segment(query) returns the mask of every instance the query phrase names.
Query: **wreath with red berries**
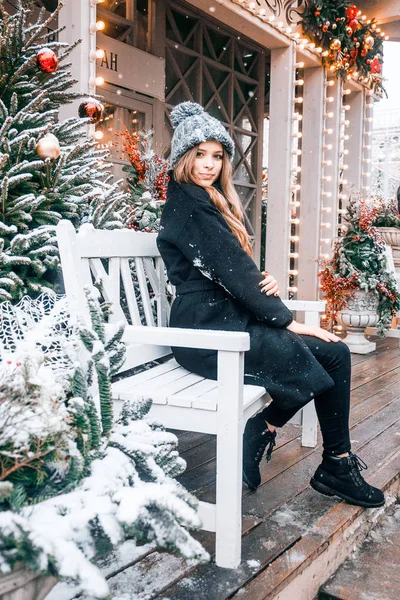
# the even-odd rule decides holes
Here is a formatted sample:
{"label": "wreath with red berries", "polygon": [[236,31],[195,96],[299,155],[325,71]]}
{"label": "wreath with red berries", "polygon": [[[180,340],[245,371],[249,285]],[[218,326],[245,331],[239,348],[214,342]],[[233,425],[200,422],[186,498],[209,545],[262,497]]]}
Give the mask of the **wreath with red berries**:
{"label": "wreath with red berries", "polygon": [[368,20],[355,5],[349,2],[340,0],[336,1],[329,0],[310,3],[303,15],[302,24],[304,35],[311,39],[316,45],[322,48],[322,62],[334,73],[344,79],[349,79],[353,77],[367,85],[378,95],[386,94],[382,82],[383,46],[384,35],[375,19]]}

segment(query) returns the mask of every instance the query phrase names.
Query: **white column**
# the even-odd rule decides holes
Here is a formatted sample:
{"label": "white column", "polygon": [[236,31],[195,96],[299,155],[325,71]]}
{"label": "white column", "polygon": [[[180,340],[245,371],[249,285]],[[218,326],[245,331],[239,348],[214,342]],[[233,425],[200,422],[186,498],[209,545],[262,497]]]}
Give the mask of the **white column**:
{"label": "white column", "polygon": [[368,90],[364,89],[364,96],[363,142],[362,153],[362,180],[361,191],[364,196],[368,197],[371,193],[371,173],[372,169],[371,165],[372,155],[372,139],[373,117],[374,99]]}
{"label": "white column", "polygon": [[299,238],[298,247],[298,259],[297,300],[316,300],[318,296],[318,260],[320,250],[321,190],[323,133],[324,119],[324,86],[325,78],[323,68],[312,68],[304,70],[303,119],[301,193]]}
{"label": "white column", "polygon": [[[67,60],[71,63],[71,72],[72,76],[77,82],[73,89],[89,95],[95,93],[94,81],[96,76],[95,72],[96,66],[94,53],[96,49],[96,33],[90,30],[96,24],[96,0],[69,0],[66,6],[62,8],[59,14],[59,26],[65,28],[59,35],[60,41],[70,44],[74,44],[77,40],[82,40],[69,56]],[[79,101],[60,107],[60,119],[62,119],[77,115],[77,108]]]}
{"label": "white column", "polygon": [[340,136],[344,126],[342,123],[342,83],[340,79],[335,78],[327,79],[325,90],[326,95],[324,103],[325,113],[323,136],[324,141],[323,146],[323,158],[322,163],[323,167],[321,180],[322,184],[321,221],[320,225],[321,231],[321,235],[320,258],[326,258],[330,257],[332,253],[331,240],[337,236],[338,213],[338,197],[340,181],[339,161],[340,141]]}
{"label": "white column", "polygon": [[350,110],[346,113],[350,123],[346,133],[349,137],[344,144],[345,149],[349,151],[346,157],[346,161],[349,167],[346,174],[346,179],[349,181],[346,187],[347,193],[357,192],[361,192],[361,186],[363,142],[363,125],[364,103],[364,95],[362,90],[358,91],[352,91],[346,98],[346,103],[350,105]]}
{"label": "white column", "polygon": [[269,164],[267,234],[266,239],[266,269],[276,277],[282,297],[287,297],[289,261],[290,214],[291,184],[292,117],[294,110],[294,74],[295,54],[294,45],[283,48],[276,48],[271,51],[270,121],[269,142]]}

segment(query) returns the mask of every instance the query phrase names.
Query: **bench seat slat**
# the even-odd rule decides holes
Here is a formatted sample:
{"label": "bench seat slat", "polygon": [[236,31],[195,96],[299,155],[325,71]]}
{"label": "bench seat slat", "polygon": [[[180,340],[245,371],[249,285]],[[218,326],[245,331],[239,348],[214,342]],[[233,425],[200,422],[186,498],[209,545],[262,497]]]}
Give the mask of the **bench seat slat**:
{"label": "bench seat slat", "polygon": [[179,364],[172,357],[172,359],[161,364],[151,368],[143,371],[130,377],[126,377],[112,384],[112,388],[113,392],[117,392],[121,389],[127,389],[132,388],[133,385],[138,385],[145,382],[149,381],[157,377],[162,374],[176,369],[181,368]]}
{"label": "bench seat slat", "polygon": [[166,397],[168,397],[166,391],[170,385],[179,382],[177,387],[184,387],[184,383],[181,381],[190,373],[180,367],[169,371],[147,381],[136,385],[134,377],[128,379],[131,385],[127,386],[124,393],[129,394],[139,394],[137,395],[145,394],[149,399],[160,390],[159,396],[161,394]]}

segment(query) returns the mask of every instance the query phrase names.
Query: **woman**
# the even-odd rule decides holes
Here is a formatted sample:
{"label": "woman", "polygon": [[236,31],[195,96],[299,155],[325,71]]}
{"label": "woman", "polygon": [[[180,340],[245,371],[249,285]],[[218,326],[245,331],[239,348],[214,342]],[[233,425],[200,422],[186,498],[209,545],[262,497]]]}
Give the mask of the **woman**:
{"label": "woman", "polygon": [[[220,122],[211,116],[198,104],[186,102],[177,106],[171,113],[171,121],[175,130],[171,148],[172,171],[158,239],[158,246],[172,284],[176,286],[176,298],[172,307],[170,325],[176,327],[238,331],[246,331],[250,334],[251,348],[245,355],[245,382],[265,387],[274,400],[246,424],[243,443],[243,479],[249,488],[256,489],[261,482],[259,464],[267,445],[267,460],[270,459],[276,436],[276,429],[288,422],[301,407],[314,399],[322,433],[324,448],[322,462],[311,480],[312,487],[323,494],[339,496],[351,503],[366,507],[381,506],[384,502],[384,493],[366,483],[359,472],[366,466],[351,452],[349,432],[350,376],[350,356],[347,346],[336,336],[318,327],[297,323],[280,299],[276,280],[270,275],[261,273],[253,262],[250,239],[244,226],[240,202],[233,186],[231,162],[234,152],[234,143]],[[189,370],[207,378],[217,379],[217,357],[215,351],[175,348],[173,352],[178,363]]]}

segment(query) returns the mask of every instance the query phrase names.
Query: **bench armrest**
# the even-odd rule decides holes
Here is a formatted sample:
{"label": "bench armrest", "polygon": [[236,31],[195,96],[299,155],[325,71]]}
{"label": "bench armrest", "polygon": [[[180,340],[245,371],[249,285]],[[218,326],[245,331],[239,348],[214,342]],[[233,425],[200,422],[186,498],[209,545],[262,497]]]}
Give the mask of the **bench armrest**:
{"label": "bench armrest", "polygon": [[324,301],[312,301],[294,300],[282,299],[283,302],[289,310],[293,311],[316,312],[321,313],[325,312],[326,308]]}
{"label": "bench armrest", "polygon": [[123,341],[130,344],[144,344],[193,348],[200,349],[216,350],[236,352],[241,351],[246,351],[250,349],[250,338],[248,332],[234,332],[210,330],[204,330],[177,328],[161,327],[137,326],[127,325],[124,332]]}

